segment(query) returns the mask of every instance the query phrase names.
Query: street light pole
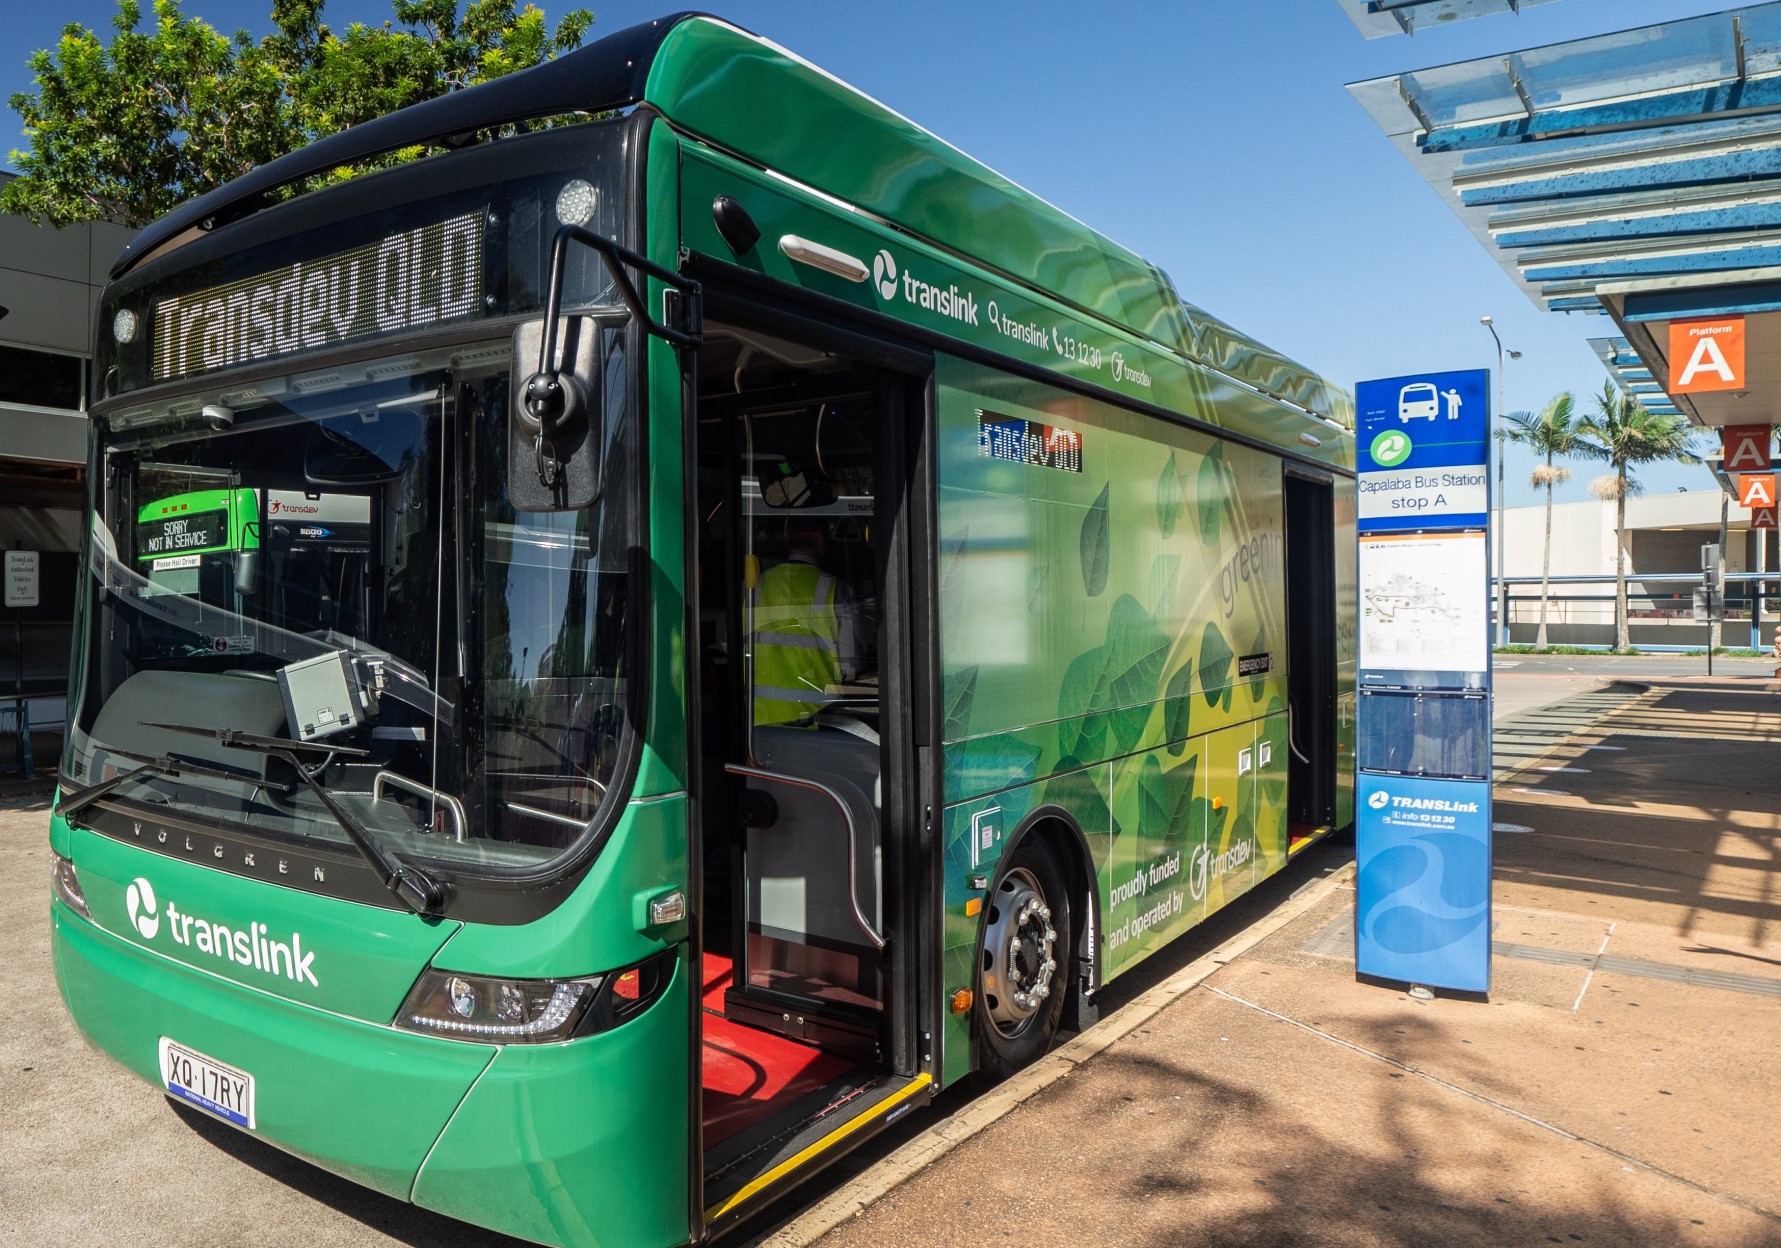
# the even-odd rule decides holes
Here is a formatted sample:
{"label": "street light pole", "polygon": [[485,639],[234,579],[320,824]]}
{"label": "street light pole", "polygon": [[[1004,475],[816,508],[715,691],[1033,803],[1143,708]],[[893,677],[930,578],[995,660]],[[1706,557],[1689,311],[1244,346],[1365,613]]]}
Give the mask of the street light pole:
{"label": "street light pole", "polygon": [[1504,415],[1504,359],[1520,359],[1522,352],[1510,350],[1506,352],[1494,326],[1493,317],[1486,315],[1480,318],[1480,323],[1489,330],[1496,346],[1497,354],[1495,419],[1497,424],[1495,523],[1494,543],[1495,549],[1498,627],[1496,644],[1500,647],[1508,644],[1509,631],[1509,597],[1506,584],[1505,569],[1506,535],[1504,528],[1504,464],[1506,457],[1505,439],[1502,435]]}

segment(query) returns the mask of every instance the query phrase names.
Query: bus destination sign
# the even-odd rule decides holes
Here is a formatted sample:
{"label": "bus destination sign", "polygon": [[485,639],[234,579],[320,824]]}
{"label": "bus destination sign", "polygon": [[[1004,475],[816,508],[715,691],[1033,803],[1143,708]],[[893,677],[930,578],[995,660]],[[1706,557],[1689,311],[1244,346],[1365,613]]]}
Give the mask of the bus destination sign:
{"label": "bus destination sign", "polygon": [[482,290],[483,211],[479,210],[397,233],[359,247],[163,300],[154,309],[153,380],[171,380],[468,317],[478,311]]}
{"label": "bus destination sign", "polygon": [[137,524],[137,558],[144,559],[159,556],[217,548],[225,544],[225,514],[219,510],[157,519]]}

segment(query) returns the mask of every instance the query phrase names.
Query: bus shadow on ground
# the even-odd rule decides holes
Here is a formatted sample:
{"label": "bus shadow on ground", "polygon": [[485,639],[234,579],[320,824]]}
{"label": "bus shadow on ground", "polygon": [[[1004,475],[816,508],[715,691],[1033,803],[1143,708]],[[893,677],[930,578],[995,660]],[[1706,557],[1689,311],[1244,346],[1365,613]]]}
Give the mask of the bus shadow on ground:
{"label": "bus shadow on ground", "polygon": [[331,1173],[246,1134],[195,1109],[168,1100],[168,1106],[183,1123],[213,1147],[279,1183],[411,1248],[527,1248],[527,1242],[478,1228],[385,1195]]}

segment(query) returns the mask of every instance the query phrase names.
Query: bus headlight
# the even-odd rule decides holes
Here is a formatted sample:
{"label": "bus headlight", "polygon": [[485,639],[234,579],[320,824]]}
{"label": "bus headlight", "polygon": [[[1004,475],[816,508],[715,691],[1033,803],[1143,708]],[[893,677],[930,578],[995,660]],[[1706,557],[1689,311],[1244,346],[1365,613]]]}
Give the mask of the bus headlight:
{"label": "bus headlight", "polygon": [[400,1028],[471,1041],[503,1043],[541,1043],[565,1040],[572,1036],[605,977],[555,980],[514,980],[461,974],[430,969],[415,983],[395,1022]]}
{"label": "bus headlight", "polygon": [[83,893],[80,887],[73,862],[56,854],[52,867],[52,889],[55,896],[71,909],[90,922],[92,917]]}
{"label": "bus headlight", "polygon": [[610,1029],[643,1012],[661,996],[673,978],[678,955],[672,948],[628,968],[601,975],[568,979],[511,979],[467,974],[428,968],[409,993],[393,1024],[398,1028],[463,1041],[500,1044],[558,1042]]}

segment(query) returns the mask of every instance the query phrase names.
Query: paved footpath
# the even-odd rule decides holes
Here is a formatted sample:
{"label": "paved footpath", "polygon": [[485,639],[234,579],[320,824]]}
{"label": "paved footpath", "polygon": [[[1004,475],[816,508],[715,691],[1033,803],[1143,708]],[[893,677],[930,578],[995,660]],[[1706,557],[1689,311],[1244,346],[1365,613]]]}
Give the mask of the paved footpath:
{"label": "paved footpath", "polygon": [[1736,677],[1672,679],[1583,693],[1584,704],[1534,708],[1555,731],[1539,742],[1540,720],[1521,722],[1515,758],[1498,758],[1497,850],[1493,984],[1488,1000],[1443,996],[1427,1003],[1353,977],[1351,892],[1339,884],[1251,950],[1227,962],[1098,1055],[1071,1065],[1002,1117],[953,1135],[960,1142],[862,1209],[858,1193],[884,1188],[902,1156],[934,1156],[932,1139],[920,1138],[767,1239],[775,1247],[816,1241],[826,1248],[1012,1241],[1028,1245],[1646,1245],[1781,1246],[1781,1074],[1774,1059],[1781,1026],[1781,796],[1781,695],[1773,684]]}

